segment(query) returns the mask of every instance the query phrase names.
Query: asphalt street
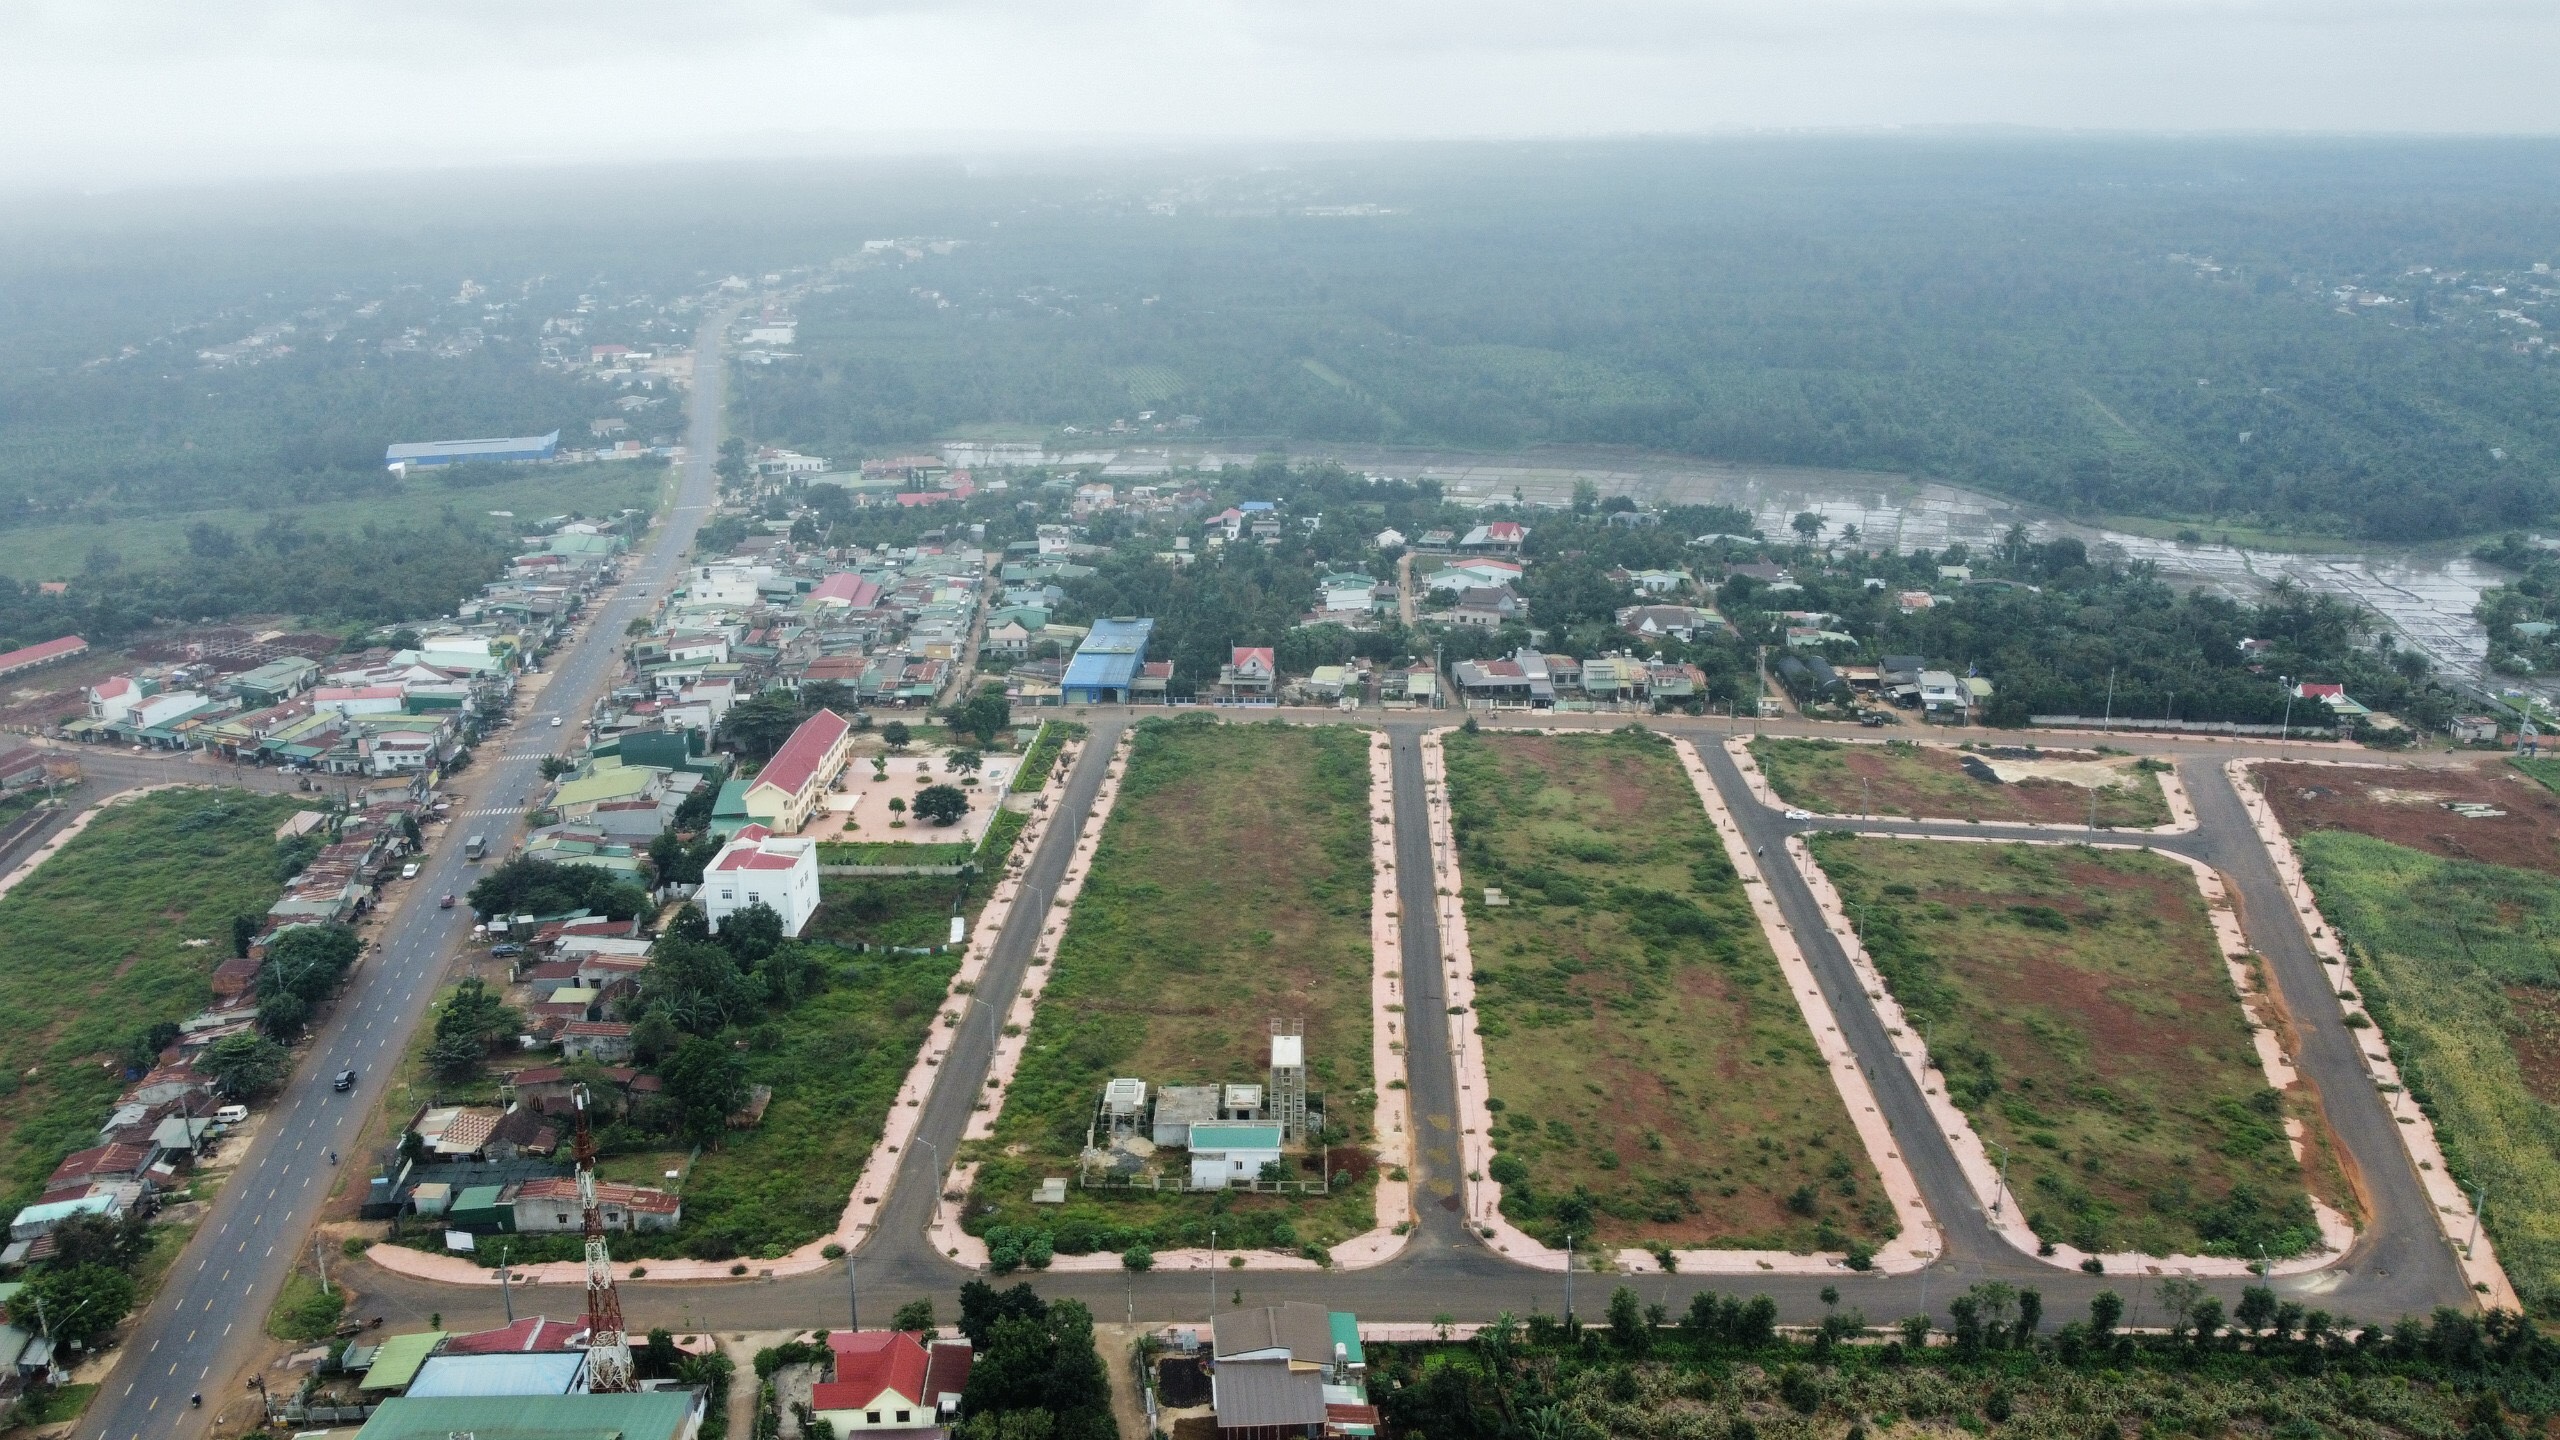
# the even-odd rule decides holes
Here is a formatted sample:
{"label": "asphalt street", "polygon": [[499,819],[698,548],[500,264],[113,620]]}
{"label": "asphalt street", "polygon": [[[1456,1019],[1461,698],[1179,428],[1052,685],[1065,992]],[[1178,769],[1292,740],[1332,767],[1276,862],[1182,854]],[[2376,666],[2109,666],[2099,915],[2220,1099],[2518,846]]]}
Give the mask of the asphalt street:
{"label": "asphalt street", "polygon": [[[132,1327],[79,1433],[105,1440],[199,1434],[223,1411],[236,1416],[257,1401],[231,1381],[264,1351],[263,1320],[293,1266],[309,1248],[311,1229],[336,1186],[363,1182],[354,1146],[473,919],[469,907],[439,908],[440,895],[468,891],[478,869],[463,855],[465,835],[487,834],[493,854],[506,854],[540,780],[539,761],[575,739],[594,701],[619,673],[623,628],[667,587],[713,498],[712,462],[718,445],[724,374],[720,347],[731,310],[708,317],[700,333],[687,462],[676,502],[647,552],[629,565],[621,582],[590,605],[581,637],[555,655],[549,674],[513,724],[490,737],[456,787],[465,794],[399,906],[376,921],[369,946],[287,1087],[260,1109],[248,1148],[156,1298]],[[171,762],[154,773],[208,783],[233,783],[273,772],[240,772]],[[360,1078],[351,1094],[333,1093],[332,1076],[351,1066]],[[204,1409],[190,1409],[189,1396],[204,1392]]]}
{"label": "asphalt street", "polygon": [[[1477,1319],[1564,1309],[1564,1277],[1522,1269],[1497,1255],[1463,1226],[1457,1201],[1454,1083],[1437,985],[1442,970],[1422,810],[1420,734],[1453,716],[1390,715],[1407,985],[1420,1225],[1399,1257],[1373,1269],[1346,1272],[1025,1274],[1047,1295],[1083,1298],[1101,1318],[1184,1322],[1234,1305],[1310,1299],[1382,1320]],[[2276,747],[2125,739],[2123,747],[2174,757],[2204,825],[2195,835],[2138,837],[2210,861],[2233,881],[2252,946],[2268,956],[2297,1026],[2299,1068],[2323,1092],[2339,1139],[2359,1173],[2368,1224],[2344,1261],[2315,1274],[2277,1280],[2279,1293],[2346,1318],[2388,1320],[2470,1300],[2378,1094],[2361,1068],[2301,929],[2220,768],[2234,754],[2281,753]],[[2129,1323],[2143,1323],[2152,1277],[2086,1275],[2035,1261],[1996,1238],[1807,890],[1790,866],[1770,865],[1772,887],[1865,1070],[1947,1243],[1941,1260],[1922,1274],[1736,1277],[1647,1276],[1629,1283],[1677,1311],[1696,1290],[1771,1294],[1791,1322],[1818,1319],[1827,1284],[1877,1323],[1921,1312],[1945,1318],[1945,1302],[1975,1282],[1991,1278],[2039,1288],[2058,1324],[2104,1288],[2125,1296]],[[857,1261],[861,1313],[874,1321],[905,1300],[931,1297],[946,1307],[968,1273],[930,1248],[924,1233],[934,1182],[982,1084],[996,1035],[994,1018],[973,1006],[928,1102],[921,1162],[912,1153]],[[849,1277],[835,1269],[789,1279],[624,1288],[624,1307],[633,1325],[733,1331],[846,1323]],[[367,1311],[414,1324],[439,1311],[449,1323],[498,1323],[497,1295],[409,1281],[367,1269]],[[1754,801],[1719,746],[1730,726],[1664,717],[1646,723],[1695,739],[1749,843],[1764,848],[1825,822],[1790,821]],[[1088,806],[1124,711],[1088,714],[1096,729],[1069,780],[1067,805]],[[1001,933],[990,976],[1019,976],[1038,926],[1022,922]],[[1032,861],[1033,884],[1054,887],[1075,832],[1058,826]],[[1589,1315],[1619,1280],[1577,1275],[1574,1309]],[[1857,828],[1979,837],[2007,827],[1882,824]],[[574,1290],[550,1305],[520,1289],[516,1312],[576,1313]],[[2230,1303],[2243,1282],[2207,1282]],[[2105,830],[2087,838],[2124,841],[2126,833]],[[2071,832],[2012,832],[2067,839]]]}

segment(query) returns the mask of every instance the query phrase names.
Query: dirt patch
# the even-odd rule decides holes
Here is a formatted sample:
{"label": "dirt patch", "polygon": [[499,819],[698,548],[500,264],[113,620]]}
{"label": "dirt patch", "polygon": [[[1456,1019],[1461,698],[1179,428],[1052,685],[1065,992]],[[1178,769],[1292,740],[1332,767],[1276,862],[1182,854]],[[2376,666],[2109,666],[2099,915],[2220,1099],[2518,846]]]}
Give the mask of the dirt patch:
{"label": "dirt patch", "polygon": [[2560,991],[2534,985],[2509,985],[2503,990],[2512,1008],[2513,1019],[2507,1035],[2527,1089],[2547,1104],[2560,1104]]}
{"label": "dirt patch", "polygon": [[[2289,835],[2316,829],[2342,829],[2435,855],[2560,874],[2560,796],[2493,757],[2479,763],[2437,768],[2366,769],[2283,763],[2259,766],[2263,789]],[[2489,807],[2503,814],[2473,818],[2450,808],[2457,804]]]}

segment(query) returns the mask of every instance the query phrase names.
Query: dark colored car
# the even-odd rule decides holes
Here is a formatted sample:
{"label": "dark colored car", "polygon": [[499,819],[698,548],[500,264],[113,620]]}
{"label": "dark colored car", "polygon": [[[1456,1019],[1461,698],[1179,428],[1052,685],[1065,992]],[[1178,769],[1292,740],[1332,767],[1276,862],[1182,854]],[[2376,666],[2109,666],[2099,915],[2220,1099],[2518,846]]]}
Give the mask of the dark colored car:
{"label": "dark colored car", "polygon": [[333,1089],[338,1092],[348,1092],[354,1087],[357,1077],[356,1072],[351,1068],[341,1070],[334,1080]]}

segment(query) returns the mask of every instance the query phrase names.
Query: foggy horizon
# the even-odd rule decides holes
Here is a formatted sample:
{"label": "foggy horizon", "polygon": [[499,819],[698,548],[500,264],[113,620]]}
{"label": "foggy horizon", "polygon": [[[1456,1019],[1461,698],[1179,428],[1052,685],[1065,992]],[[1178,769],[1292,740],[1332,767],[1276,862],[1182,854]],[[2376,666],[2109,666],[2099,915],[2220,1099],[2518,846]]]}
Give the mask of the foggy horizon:
{"label": "foggy horizon", "polygon": [[1671,3],[1619,0],[1562,14],[1519,4],[1358,6],[1324,0],[1275,12],[1120,3],[1062,18],[1012,0],[927,4],[777,0],[727,10],[716,27],[682,6],[571,4],[532,14],[482,3],[447,7],[432,18],[265,0],[215,13],[154,4],[25,7],[0,20],[0,122],[23,141],[0,157],[0,191],[99,191],[275,179],[650,162],[901,156],[1327,142],[1992,131],[2110,135],[2544,136],[2560,132],[2543,58],[2560,51],[2560,13],[2508,0],[2431,7],[2296,0],[2119,0],[2084,6],[1993,0]]}

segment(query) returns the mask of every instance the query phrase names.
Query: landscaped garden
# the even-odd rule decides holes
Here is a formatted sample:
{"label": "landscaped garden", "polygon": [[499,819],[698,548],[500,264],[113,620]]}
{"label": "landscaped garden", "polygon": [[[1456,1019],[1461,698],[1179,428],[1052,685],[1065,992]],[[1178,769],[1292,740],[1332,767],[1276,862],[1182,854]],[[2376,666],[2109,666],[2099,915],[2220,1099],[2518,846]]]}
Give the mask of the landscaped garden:
{"label": "landscaped garden", "polygon": [[[2338,1204],[2321,1116],[2268,1086],[2191,870],[2156,854],[2077,847],[1972,844],[1824,834],[1811,844],[1908,1019],[1920,1025],[1947,1092],[1983,1138],[2009,1155],[2009,1190],[2039,1238],[2098,1253],[2296,1255],[2319,1240],[2305,1174]],[[2312,1141],[2309,1166],[2293,1159],[2283,1124],[2289,1114],[2304,1121]]]}
{"label": "landscaped garden", "polygon": [[2548,874],[2433,855],[2360,834],[2331,829],[2296,835],[2296,848],[2322,911],[2338,928],[2349,952],[2355,989],[2376,1019],[2413,1101],[2432,1118],[2452,1176],[2466,1187],[2486,1186],[2485,1226],[2511,1282],[2529,1310],[2548,1319],[2560,1310],[2560,1082],[2560,879]]}
{"label": "landscaped garden", "polygon": [[[1206,1244],[1213,1224],[1224,1247],[1321,1249],[1373,1224],[1367,1140],[1372,1109],[1367,735],[1354,729],[1214,724],[1205,716],[1143,722],[1089,876],[1076,903],[995,1135],[967,1156],[982,1162],[968,1220],[972,1232],[1013,1239],[1040,1230],[1057,1252]],[[1273,1019],[1302,1024],[1311,1092],[1322,1094],[1335,1187],[1329,1195],[1208,1193],[1070,1187],[1065,1205],[1033,1207],[1032,1191],[1045,1177],[1074,1177],[1104,1083],[1121,1076],[1149,1084],[1265,1083]],[[1311,1152],[1287,1169],[1289,1180],[1319,1180],[1324,1173]]]}
{"label": "landscaped garden", "polygon": [[2035,751],[2025,747],[1973,750],[1899,742],[1872,744],[1760,736],[1749,747],[1774,792],[1787,804],[1826,814],[1878,814],[1985,821],[2078,824],[2096,823],[2110,828],[2145,828],[2166,824],[2172,818],[2156,777],[2160,762],[2074,751]]}
{"label": "landscaped garden", "polygon": [[1540,1239],[1609,1245],[1827,1250],[1874,1246],[1895,1235],[1899,1222],[1690,780],[1667,741],[1632,728],[1609,735],[1533,736],[1453,733],[1445,744],[1497,1150],[1492,1177],[1504,1185],[1503,1213]]}
{"label": "landscaped garden", "polygon": [[13,1206],[30,1200],[62,1156],[93,1143],[131,1064],[149,1064],[151,1046],[136,1040],[155,1025],[170,1025],[210,1002],[212,971],[231,955],[234,916],[261,916],[280,892],[283,878],[273,831],[300,806],[292,799],[240,790],[162,791],[108,808],[0,902],[0,1012],[15,1017],[0,1033],[0,1200]]}

